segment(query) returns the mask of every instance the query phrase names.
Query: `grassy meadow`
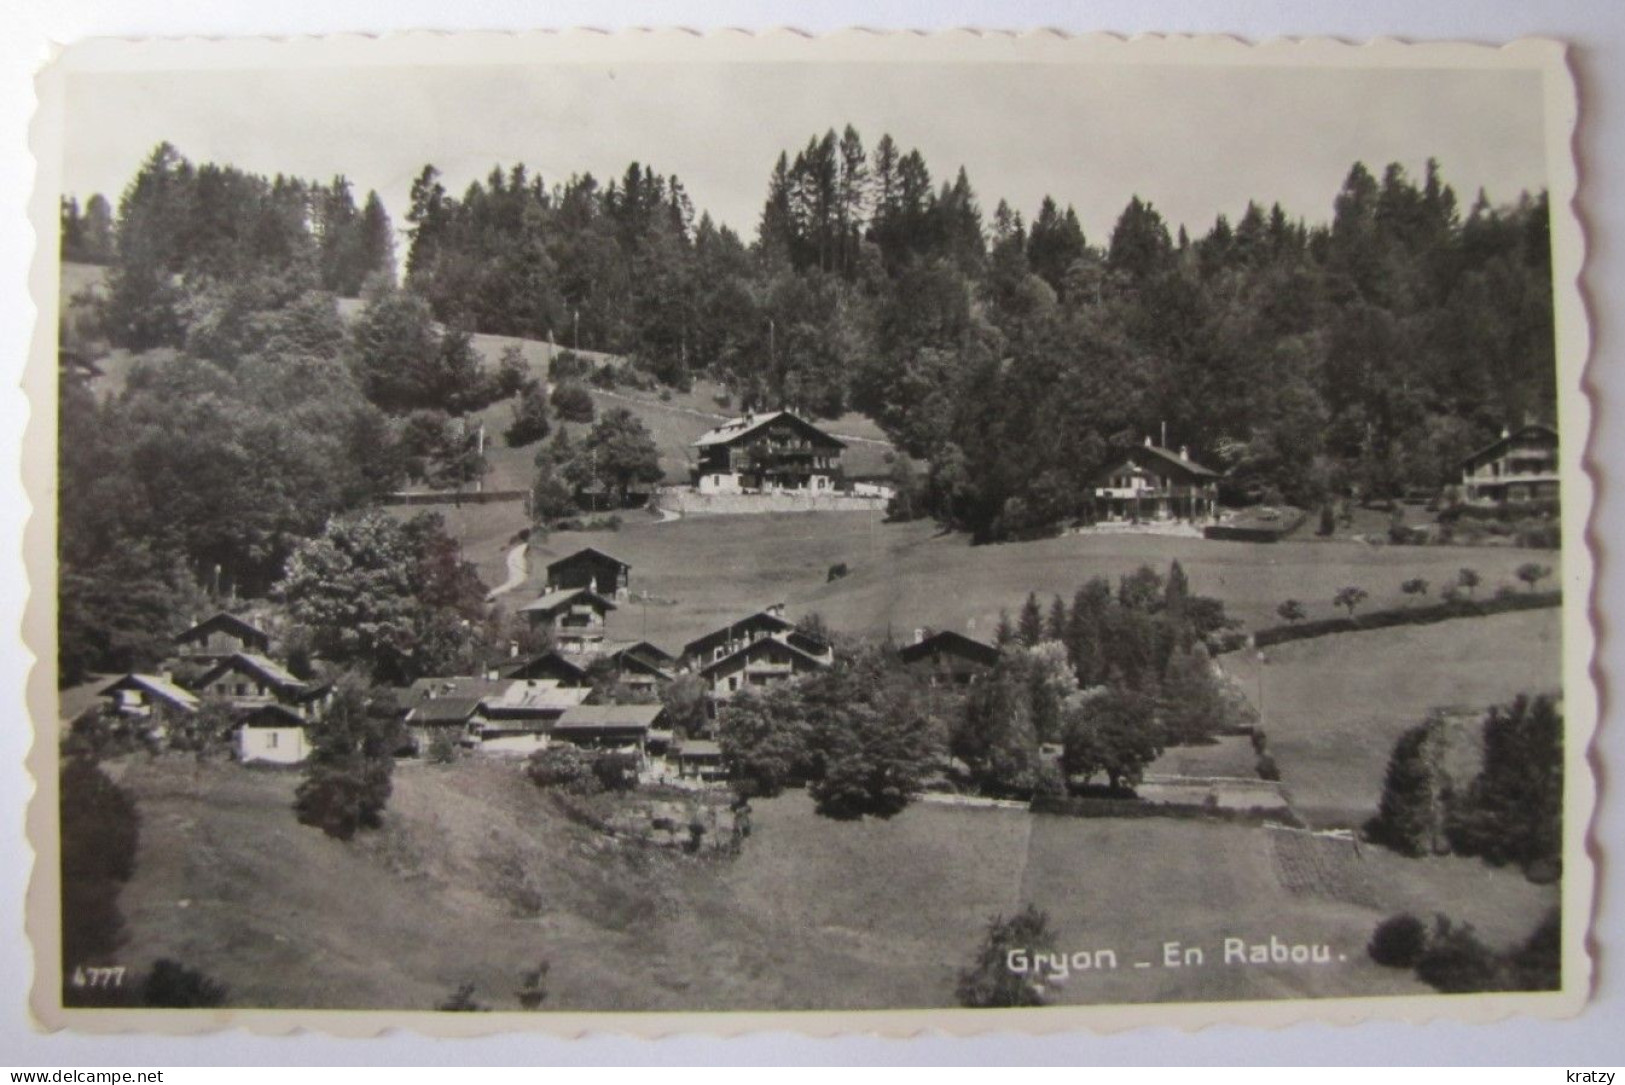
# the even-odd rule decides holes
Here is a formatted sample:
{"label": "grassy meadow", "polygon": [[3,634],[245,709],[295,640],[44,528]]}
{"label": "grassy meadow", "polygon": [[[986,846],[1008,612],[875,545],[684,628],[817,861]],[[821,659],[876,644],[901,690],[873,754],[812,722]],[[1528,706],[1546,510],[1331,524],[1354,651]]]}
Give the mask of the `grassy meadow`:
{"label": "grassy meadow", "polygon": [[[817,611],[836,630],[856,635],[907,637],[917,627],[952,628],[991,640],[1002,608],[1013,614],[1031,590],[1046,604],[1056,592],[1068,597],[1092,575],[1115,579],[1146,563],[1162,571],[1178,559],[1196,592],[1218,597],[1251,630],[1280,623],[1275,609],[1286,598],[1299,598],[1312,618],[1342,614],[1330,601],[1340,587],[1357,584],[1371,593],[1365,609],[1404,605],[1401,582],[1418,575],[1442,586],[1464,565],[1480,571],[1485,595],[1501,584],[1514,584],[1517,565],[1533,559],[1551,563],[1556,555],[1508,548],[1374,547],[1352,542],[1290,541],[1266,545],[1144,535],[1069,535],[1032,542],[977,546],[928,522],[888,524],[871,512],[692,517],[666,522],[634,511],[618,532],[562,532],[532,542],[533,588],[539,584],[547,562],[585,545],[597,546],[633,564],[631,590],[661,600],[612,615],[611,625],[641,637],[646,608],[648,637],[673,648],[747,609],[783,600],[794,617]],[[500,576],[500,553],[489,544],[471,557]],[[831,582],[827,570],[838,562],[848,564],[849,576]]]}
{"label": "grassy meadow", "polygon": [[[1260,696],[1260,665],[1254,652],[1236,652],[1223,657],[1223,666],[1241,682],[1256,705],[1262,700],[1262,723],[1296,810],[1316,822],[1356,826],[1375,811],[1394,739],[1440,705],[1479,709],[1511,700],[1517,694],[1561,691],[1561,611],[1545,609],[1439,623],[1331,636],[1278,645],[1267,651]],[[1471,733],[1460,737],[1476,742],[1477,718],[1464,723]]]}
{"label": "grassy meadow", "polygon": [[[1493,946],[1511,946],[1531,930],[1556,894],[1511,872],[1460,859],[1405,860],[1364,848],[1357,873],[1373,887],[1370,899],[1352,901],[1284,887],[1270,829],[1205,822],[1088,820],[917,804],[891,821],[848,823],[820,819],[800,792],[757,804],[756,827],[742,854],[731,862],[617,849],[566,817],[509,762],[475,759],[451,766],[409,765],[399,770],[384,829],[345,845],[295,822],[290,806],[297,775],[168,757],[114,765],[143,815],[135,874],[119,897],[130,935],[119,962],[138,970],[167,955],[227,983],[233,1006],[430,1009],[462,983],[473,983],[477,1002],[514,1011],[520,970],[549,961],[547,1010],[797,1009],[952,1005],[955,976],[972,954],[988,918],[1031,902],[1048,911],[1061,949],[1116,951],[1120,970],[1076,976],[1055,998],[1068,1003],[1426,993],[1408,974],[1375,968],[1362,951],[1373,925],[1392,910],[1441,911],[1472,922]],[[1226,935],[1264,941],[1270,937],[1328,944],[1348,961],[1310,968],[1222,966],[1219,950]],[[1135,970],[1166,940],[1208,949],[1206,968]]]}

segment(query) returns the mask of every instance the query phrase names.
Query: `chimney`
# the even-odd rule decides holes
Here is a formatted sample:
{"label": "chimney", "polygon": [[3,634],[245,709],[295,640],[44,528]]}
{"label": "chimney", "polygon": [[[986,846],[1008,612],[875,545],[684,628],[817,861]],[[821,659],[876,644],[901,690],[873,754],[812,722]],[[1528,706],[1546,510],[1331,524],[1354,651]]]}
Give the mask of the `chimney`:
{"label": "chimney", "polygon": [[1510,428],[1506,426],[1503,426],[1500,437],[1503,439],[1510,437]]}
{"label": "chimney", "polygon": [[174,675],[172,670],[168,668],[160,670],[160,678],[167,683],[173,684],[174,680]]}
{"label": "chimney", "polygon": [[1188,461],[1189,459],[1188,446],[1181,445],[1179,454],[1181,460]]}
{"label": "chimney", "polygon": [[510,641],[508,654],[510,659],[517,658],[519,654],[519,645],[517,641]]}
{"label": "chimney", "polygon": [[775,602],[764,608],[765,612],[776,617],[783,617],[785,606],[784,602]]}
{"label": "chimney", "polygon": [[916,628],[914,631],[914,643],[918,644],[924,641],[926,637],[926,632],[924,628]]}
{"label": "chimney", "polygon": [[1144,446],[1148,448],[1153,447],[1152,437],[1148,434],[1144,439]]}

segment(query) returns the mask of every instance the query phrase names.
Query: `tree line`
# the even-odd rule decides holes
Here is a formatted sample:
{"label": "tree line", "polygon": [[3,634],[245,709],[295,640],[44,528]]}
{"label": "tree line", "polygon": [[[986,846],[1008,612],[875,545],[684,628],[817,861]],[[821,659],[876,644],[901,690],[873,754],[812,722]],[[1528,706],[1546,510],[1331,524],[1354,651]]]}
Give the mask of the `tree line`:
{"label": "tree line", "polygon": [[1058,596],[1047,611],[1030,595],[1016,622],[1002,622],[999,659],[967,687],[934,686],[900,663],[892,644],[839,645],[830,670],[762,691],[746,689],[720,706],[717,727],[721,748],[735,787],[746,796],[773,796],[792,784],[805,784],[822,814],[835,817],[892,816],[932,783],[994,796],[1026,798],[1102,786],[1111,794],[1128,794],[1167,746],[1207,743],[1256,719],[1242,694],[1218,677],[1203,644],[1208,635],[1231,626],[1220,603],[1194,593],[1177,561],[1166,577],[1147,567],[1120,579],[1116,591],[1101,577],[1082,586],[1070,606]]}
{"label": "tree line", "polygon": [[1418,181],[1395,163],[1376,173],[1356,162],[1331,201],[1329,222],[1311,225],[1260,199],[1194,237],[1135,195],[1104,239],[1087,239],[1075,211],[1046,196],[1029,220],[1001,200],[987,218],[964,168],[938,184],[923,157],[884,135],[870,152],[853,127],[826,132],[774,163],[753,240],[698,215],[680,181],[637,163],[606,185],[587,173],[550,187],[517,164],[450,196],[430,165],[414,185],[406,285],[429,299],[438,319],[626,354],[659,379],[681,386],[700,374],[722,381],[741,406],[786,406],[829,418],[853,408],[873,416],[908,455],[921,463],[918,508],[988,539],[1028,535],[1088,513],[1086,482],[1096,467],[1163,424],[1201,460],[1229,472],[1232,495],[1313,506],[1335,493],[1386,497],[1450,482],[1459,458],[1507,425],[1555,414],[1548,208],[1544,192],[1498,207],[1481,191],[1465,209],[1435,161]]}

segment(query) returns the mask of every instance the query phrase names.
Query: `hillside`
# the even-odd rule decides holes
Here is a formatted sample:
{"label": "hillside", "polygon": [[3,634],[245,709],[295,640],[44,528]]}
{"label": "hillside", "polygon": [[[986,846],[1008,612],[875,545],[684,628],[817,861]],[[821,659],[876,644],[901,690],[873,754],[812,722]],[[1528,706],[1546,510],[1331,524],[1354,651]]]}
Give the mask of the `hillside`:
{"label": "hillside", "polygon": [[[1069,597],[1093,575],[1115,580],[1147,563],[1162,572],[1179,560],[1196,592],[1217,597],[1251,630],[1280,623],[1275,610],[1284,599],[1299,598],[1312,618],[1340,615],[1331,598],[1344,585],[1359,585],[1371,593],[1366,610],[1409,603],[1399,586],[1414,575],[1444,585],[1465,565],[1481,572],[1484,595],[1503,584],[1516,584],[1515,569],[1528,560],[1552,561],[1551,553],[1502,548],[1390,547],[1294,540],[1268,545],[1144,535],[1074,534],[1030,542],[972,547],[965,535],[944,533],[932,522],[885,523],[875,514],[858,512],[734,517],[692,517],[670,523],[631,513],[619,532],[563,532],[532,542],[533,587],[547,561],[591,544],[632,563],[632,590],[662,601],[647,606],[649,636],[688,639],[741,609],[784,600],[794,616],[816,611],[836,630],[859,635],[905,637],[918,627],[949,628],[991,639],[1002,608],[1014,613],[1031,590],[1047,605],[1054,593]],[[500,570],[500,541],[494,538],[474,558]],[[612,616],[610,624],[644,621],[641,607]],[[828,569],[843,562],[850,575],[829,582]]]}
{"label": "hillside", "polygon": [[[227,983],[233,1006],[428,1009],[466,982],[482,1004],[513,1011],[520,970],[547,959],[551,1010],[775,1009],[951,1005],[955,973],[970,956],[988,917],[1030,901],[1049,911],[1063,948],[1116,949],[1122,971],[1076,979],[1058,995],[1064,1002],[1420,992],[1408,975],[1375,968],[1362,955],[1370,929],[1387,911],[1447,909],[1502,947],[1525,935],[1556,892],[1463,859],[1404,861],[1369,851],[1355,881],[1371,887],[1361,903],[1285,887],[1281,846],[1263,829],[1200,822],[1096,821],[918,804],[889,822],[842,823],[818,818],[800,793],[758,804],[753,835],[738,859],[702,861],[665,853],[625,852],[565,817],[507,761],[402,766],[383,831],[344,845],[296,823],[289,808],[296,775],[165,757],[114,765],[143,815],[136,874],[119,899],[131,933],[120,962],[140,970],[160,956],[174,957]],[[1221,935],[1267,936],[1333,944],[1349,961],[1319,970],[1209,968],[1138,973],[1128,967],[1169,938],[1210,948]],[[1249,916],[1270,916],[1273,925],[1255,929]]]}

